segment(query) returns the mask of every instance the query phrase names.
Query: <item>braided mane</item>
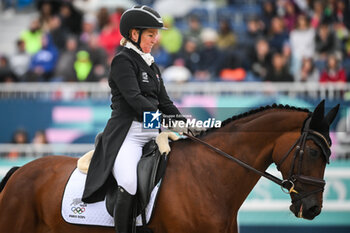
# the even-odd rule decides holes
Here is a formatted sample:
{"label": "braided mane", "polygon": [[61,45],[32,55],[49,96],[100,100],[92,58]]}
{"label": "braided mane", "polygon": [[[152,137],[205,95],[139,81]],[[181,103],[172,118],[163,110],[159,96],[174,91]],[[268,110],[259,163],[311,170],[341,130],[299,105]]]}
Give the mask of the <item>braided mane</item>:
{"label": "braided mane", "polygon": [[[275,104],[259,107],[261,108],[253,109],[252,110],[236,115],[235,115],[221,122],[221,128],[230,123],[233,121],[241,119],[257,113],[272,109],[284,109],[289,110],[300,111],[308,113],[312,113],[307,109],[305,108],[301,108],[288,105],[277,104],[273,103]],[[202,131],[200,135],[198,135],[199,137],[207,134],[218,129],[219,128],[210,128],[205,131]]]}

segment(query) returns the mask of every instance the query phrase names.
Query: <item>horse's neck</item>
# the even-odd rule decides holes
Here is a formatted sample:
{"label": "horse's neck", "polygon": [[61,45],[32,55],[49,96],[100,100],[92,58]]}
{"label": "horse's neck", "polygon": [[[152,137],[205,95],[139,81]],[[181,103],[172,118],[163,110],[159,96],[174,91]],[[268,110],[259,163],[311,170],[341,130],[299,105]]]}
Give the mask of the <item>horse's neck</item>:
{"label": "horse's neck", "polygon": [[[277,138],[278,138],[286,133],[293,132],[299,133],[303,123],[307,115],[305,112],[301,112],[288,110],[275,109],[266,111],[243,118],[232,122],[223,127],[212,134],[209,134],[206,140],[209,143],[218,145],[226,152],[247,162],[252,162],[259,167],[260,162],[268,160],[272,163],[271,151]],[[265,166],[270,164],[263,163]]]}
{"label": "horse's neck", "polygon": [[[306,117],[306,113],[290,112],[277,112],[271,111],[244,118],[230,123],[228,125],[209,134],[203,138],[206,142],[239,159],[259,170],[263,171],[267,169],[269,165],[273,162],[272,157],[272,153],[275,141],[283,134],[294,130],[295,131],[302,126],[303,119]],[[217,178],[209,180],[217,180],[215,185],[222,183],[225,190],[221,190],[226,194],[225,198],[234,199],[233,207],[238,209],[257,182],[260,177],[253,172],[249,172],[238,164],[228,160],[213,152],[209,148],[204,150],[202,160],[210,161],[211,166],[206,164],[214,169],[207,175]]]}

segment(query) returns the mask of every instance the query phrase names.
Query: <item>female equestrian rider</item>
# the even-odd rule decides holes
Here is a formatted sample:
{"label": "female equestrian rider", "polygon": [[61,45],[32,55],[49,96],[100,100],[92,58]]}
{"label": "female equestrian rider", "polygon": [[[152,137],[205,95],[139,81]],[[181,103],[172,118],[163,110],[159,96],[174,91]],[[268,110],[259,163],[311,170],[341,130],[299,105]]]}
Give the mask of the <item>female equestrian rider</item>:
{"label": "female equestrian rider", "polygon": [[159,14],[151,8],[144,6],[136,6],[124,12],[120,22],[120,31],[123,37],[121,44],[123,48],[113,59],[109,76],[109,85],[111,89],[112,97],[111,102],[112,114],[95,149],[88,173],[82,200],[87,203],[102,201],[105,197],[107,188],[114,176],[118,184],[118,194],[114,214],[117,233],[125,233],[130,232],[130,226],[133,198],[137,190],[137,164],[142,154],[142,146],[158,135],[158,131],[143,129],[142,123],[144,111],[158,111],[168,115],[182,116],[167,94],[159,69],[150,53],[153,46],[158,40],[158,29],[164,29],[162,20]]}

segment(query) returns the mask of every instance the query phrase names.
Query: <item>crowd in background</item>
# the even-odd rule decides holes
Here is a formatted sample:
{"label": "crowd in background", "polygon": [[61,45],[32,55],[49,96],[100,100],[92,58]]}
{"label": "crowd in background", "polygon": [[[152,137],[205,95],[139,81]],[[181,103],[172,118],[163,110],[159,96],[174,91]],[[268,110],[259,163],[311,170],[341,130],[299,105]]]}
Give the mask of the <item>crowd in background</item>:
{"label": "crowd in background", "polygon": [[[195,9],[183,18],[175,18],[169,15],[163,15],[164,23],[168,30],[160,31],[159,43],[153,48],[152,53],[163,72],[164,81],[186,82],[191,81],[231,81],[314,82],[345,82],[349,79],[350,53],[350,7],[348,1],[342,0],[279,0],[275,1],[265,0],[256,1],[255,6],[260,10],[243,15],[242,28],[238,30],[233,9],[238,6],[234,0],[226,2],[226,6],[217,9],[217,21],[213,24],[208,24],[204,14],[198,13]],[[32,20],[27,29],[18,33],[18,40],[14,42],[17,50],[14,54],[0,56],[0,82],[93,82],[106,81],[108,74],[109,64],[119,48],[119,43],[122,37],[119,32],[119,22],[124,9],[120,8],[114,9],[101,8],[94,11],[86,11],[80,1],[57,1],[37,0],[38,17]],[[221,14],[225,10],[230,13]]]}
{"label": "crowd in background", "polygon": [[20,157],[31,156],[40,156],[47,155],[47,148],[45,152],[45,145],[48,145],[49,143],[46,135],[45,130],[37,130],[34,134],[32,138],[29,137],[29,134],[26,129],[22,128],[19,128],[13,133],[11,142],[9,143],[20,145],[25,145],[31,143],[33,146],[30,152],[27,150],[19,150],[15,147],[12,147],[11,151],[5,154],[0,154],[0,158],[2,157],[6,157],[10,159],[16,159]]}
{"label": "crowd in background", "polygon": [[[208,11],[202,8],[194,9],[184,17],[163,16],[164,23],[168,30],[161,30],[158,43],[151,52],[161,69],[165,82],[235,81],[278,82],[347,82],[350,78],[350,8],[349,1],[341,0],[263,0],[249,1],[251,11],[240,12],[244,7],[244,1],[227,0],[225,6],[221,6],[216,9],[216,19],[214,23],[208,21]],[[11,54],[0,54],[0,82],[107,82],[109,64],[120,48],[119,22],[124,8],[107,9],[103,8],[93,10],[84,8],[84,0],[66,1],[40,0],[36,2],[37,16],[30,21],[27,29],[18,33],[18,39],[13,42],[17,52]],[[24,128],[14,132],[11,143],[20,144],[34,143],[36,149],[35,153],[40,154],[41,146],[49,144],[44,130],[38,130],[31,138]],[[6,155],[9,159],[26,155],[15,150]]]}

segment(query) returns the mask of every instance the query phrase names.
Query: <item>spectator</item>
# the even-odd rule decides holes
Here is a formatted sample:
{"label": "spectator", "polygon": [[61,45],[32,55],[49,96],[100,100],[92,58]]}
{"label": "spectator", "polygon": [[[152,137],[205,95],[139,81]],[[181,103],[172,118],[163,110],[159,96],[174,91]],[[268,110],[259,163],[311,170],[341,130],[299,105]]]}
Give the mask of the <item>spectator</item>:
{"label": "spectator", "polygon": [[106,79],[108,75],[108,68],[107,55],[105,51],[99,44],[99,40],[98,35],[95,34],[90,36],[90,38],[88,42],[87,52],[89,53],[91,61],[93,65],[93,74],[96,81],[99,80],[106,80]]}
{"label": "spectator", "polygon": [[222,55],[216,44],[217,40],[217,35],[216,31],[210,28],[204,28],[201,34],[201,40],[203,44],[203,48],[201,48],[199,53],[200,57],[198,65],[198,69],[195,73],[195,79],[199,81],[206,81],[215,79],[218,75],[219,71],[219,66],[222,60]]}
{"label": "spectator", "polygon": [[122,8],[117,8],[114,13],[113,12],[110,16],[110,21],[112,24],[114,29],[115,28],[116,28],[118,32],[120,37],[122,37],[122,35],[120,33],[120,29],[119,29],[121,17],[125,10]]}
{"label": "spectator", "polygon": [[240,54],[235,51],[222,51],[222,62],[220,62],[219,69],[219,76],[220,80],[227,81],[243,81],[246,77],[246,72],[244,68],[243,67],[242,62],[240,58]]}
{"label": "spectator", "polygon": [[323,16],[322,20],[324,21],[333,22],[333,17],[335,10],[335,6],[336,8],[335,4],[336,0],[327,0],[326,3]]}
{"label": "spectator", "polygon": [[36,20],[31,21],[29,28],[29,29],[22,32],[20,38],[25,42],[26,50],[28,53],[32,55],[36,53],[42,48],[41,39],[43,35],[41,30],[40,29],[41,27],[39,19],[34,19]]}
{"label": "spectator", "polygon": [[96,18],[94,15],[90,14],[85,14],[84,17],[82,29],[82,32],[79,39],[80,41],[83,45],[87,45],[90,40],[91,37],[95,34],[96,30]]}
{"label": "spectator", "polygon": [[350,40],[348,37],[348,39],[344,41],[343,50],[343,63],[344,67],[347,72],[347,76],[349,77],[350,75]]}
{"label": "spectator", "polygon": [[310,24],[314,29],[318,28],[319,25],[323,18],[324,12],[324,4],[322,0],[315,0],[313,3],[313,9],[311,15],[311,19]]}
{"label": "spectator", "polygon": [[61,18],[56,15],[55,15],[51,17],[49,21],[49,29],[48,33],[52,39],[52,41],[55,46],[60,52],[64,50],[65,48],[66,40],[68,36],[68,31],[64,28],[62,26],[61,22]]}
{"label": "spectator", "polygon": [[23,40],[20,39],[16,41],[16,53],[11,56],[9,60],[10,67],[19,80],[20,81],[25,81],[26,77],[25,76],[29,68],[29,66],[31,58],[30,54],[27,53],[25,49],[25,44]]}
{"label": "spectator", "polygon": [[71,81],[76,81],[75,77],[74,64],[76,57],[77,49],[78,45],[77,40],[74,36],[72,36],[67,39],[66,44],[66,49],[60,54],[55,70],[54,76],[56,81],[62,81],[66,82]]}
{"label": "spectator", "polygon": [[[50,12],[51,16],[56,15],[59,13],[60,8],[62,1],[62,0],[35,0],[37,9],[38,10],[40,15],[44,14],[43,13],[43,9],[42,9],[44,4],[48,3],[50,6]],[[48,9],[45,10],[48,11]],[[63,1],[67,1],[65,0],[64,0]]]}
{"label": "spectator", "polygon": [[327,63],[326,68],[321,74],[320,81],[321,83],[330,82],[346,82],[347,79],[345,70],[341,67],[340,62],[337,58],[336,55],[332,54],[327,57]]}
{"label": "spectator", "polygon": [[[17,144],[21,145],[26,144],[29,142],[28,138],[28,134],[26,130],[22,129],[19,129],[14,132],[11,143],[13,144]],[[11,159],[16,159],[19,157],[25,157],[26,155],[26,153],[17,149],[16,147],[13,147],[13,150],[9,152],[10,153],[6,156]]]}
{"label": "spectator", "polygon": [[255,46],[255,50],[254,51],[250,57],[252,57],[252,61],[250,67],[250,69],[252,73],[254,81],[261,81],[266,80],[267,73],[268,69],[271,64],[271,57],[270,48],[268,43],[266,39],[262,38],[257,41],[257,42]]}
{"label": "spectator", "polygon": [[120,35],[119,28],[114,27],[114,23],[110,20],[109,19],[109,23],[104,26],[99,36],[99,43],[102,48],[106,51],[108,57],[108,61],[111,61],[115,54],[118,47],[119,47],[122,36]]}
{"label": "spectator", "polygon": [[118,7],[119,8],[116,8],[115,12],[114,12],[110,15],[110,19],[114,25],[115,27],[119,28],[120,22],[121,17],[125,10],[126,9],[122,8]]}
{"label": "spectator", "polygon": [[[311,11],[310,8],[312,4],[312,1],[308,0],[294,0],[295,3],[301,11],[308,13]],[[316,0],[312,0],[314,1]]]}
{"label": "spectator", "polygon": [[341,0],[336,0],[335,4],[335,8],[333,14],[333,22],[342,24],[343,25],[350,29],[350,15],[349,2],[345,3],[347,1]]}
{"label": "spectator", "polygon": [[289,42],[285,42],[282,49],[282,55],[284,59],[286,67],[288,68],[288,70],[292,73],[293,68],[292,65],[293,65],[292,62],[292,52],[291,47]]}
{"label": "spectator", "polygon": [[293,77],[290,73],[287,67],[286,67],[284,59],[282,54],[277,52],[273,54],[272,59],[272,66],[269,67],[266,77],[265,81],[278,82],[291,82],[293,81]]}
{"label": "spectator", "polygon": [[298,73],[294,76],[295,78],[294,80],[298,82],[318,82],[320,78],[320,74],[318,70],[315,66],[314,61],[312,57],[305,57],[302,59],[302,63],[301,68]]}
{"label": "spectator", "polygon": [[58,51],[56,47],[54,45],[50,36],[45,34],[42,38],[42,49],[37,52],[37,53],[33,55],[29,69],[28,80],[29,81],[48,81],[52,78],[56,63],[58,59]]}
{"label": "spectator", "polygon": [[341,23],[336,23],[338,22],[334,23],[333,22],[332,28],[336,37],[338,42],[339,42],[339,48],[343,54],[346,52],[346,44],[350,34],[348,29]]}
{"label": "spectator", "polygon": [[219,31],[217,44],[219,49],[224,50],[231,49],[235,46],[236,42],[236,35],[234,34],[229,21],[227,20],[221,20],[219,23]]}
{"label": "spectator", "polygon": [[8,58],[4,56],[0,56],[0,83],[2,83],[7,82],[5,83],[15,82],[17,81],[17,77],[16,76],[11,69],[9,63]]}
{"label": "spectator", "polygon": [[88,52],[84,50],[79,50],[76,55],[76,59],[74,63],[74,67],[76,80],[80,82],[87,81],[96,81],[94,76],[93,73],[93,65],[90,59],[90,56]]}
{"label": "spectator", "polygon": [[202,26],[198,16],[195,15],[191,15],[188,19],[188,29],[184,32],[184,36],[185,40],[188,40],[189,38],[193,38],[197,39],[195,41],[198,43],[197,46],[201,47],[201,42],[200,37],[202,30]]}
{"label": "spectator", "polygon": [[280,17],[274,17],[271,21],[271,27],[269,35],[268,35],[270,47],[275,51],[281,52],[283,45],[289,38],[289,35],[285,29],[284,22],[282,18]]}
{"label": "spectator", "polygon": [[262,1],[262,4],[263,14],[261,18],[263,25],[263,30],[266,35],[267,35],[270,30],[270,26],[272,23],[273,17],[274,19],[277,15],[276,10],[275,1],[269,0],[265,1]]}
{"label": "spectator", "polygon": [[160,33],[160,43],[167,53],[168,53],[174,58],[176,53],[178,53],[181,48],[183,41],[182,35],[180,31],[175,27],[173,17],[169,16],[164,16],[163,19],[164,27],[169,28],[166,30],[161,30]]}
{"label": "spectator", "polygon": [[36,130],[34,137],[32,141],[33,145],[33,156],[43,156],[48,155],[47,150],[44,146],[48,144],[48,142],[45,131],[43,130],[38,130],[37,132]]}
{"label": "spectator", "polygon": [[[240,37],[239,47],[242,47],[244,54],[252,54],[255,49],[255,45],[258,39],[262,37],[263,37],[263,23],[256,17],[251,17],[248,19],[247,26],[247,31],[245,35]],[[250,60],[248,56],[247,60]]]}
{"label": "spectator", "polygon": [[152,51],[152,56],[154,57],[155,61],[160,69],[162,71],[171,64],[172,60],[172,58],[166,50],[161,46],[160,45],[159,41],[153,46]]}
{"label": "spectator", "polygon": [[302,14],[298,16],[297,25],[296,29],[292,30],[291,34],[290,35],[290,41],[292,52],[292,63],[293,69],[292,73],[295,74],[300,70],[301,65],[301,61],[303,57],[313,57],[315,52],[315,31],[314,29],[310,27],[309,21],[306,15]]}
{"label": "spectator", "polygon": [[72,2],[75,8],[85,14],[96,14],[96,3],[100,0],[74,0]]}
{"label": "spectator", "polygon": [[108,25],[110,22],[110,16],[107,8],[100,8],[97,13],[97,29],[98,31],[102,31],[104,27]]}
{"label": "spectator", "polygon": [[325,22],[319,26],[316,35],[315,39],[316,49],[317,58],[323,61],[326,59],[328,54],[335,53],[340,53],[340,42],[337,37],[333,30],[331,29],[329,24]]}
{"label": "spectator", "polygon": [[26,130],[23,129],[19,129],[15,131],[13,135],[11,143],[18,144],[24,144],[29,142],[28,138],[28,134]]}
{"label": "spectator", "polygon": [[285,4],[285,12],[284,19],[286,27],[286,28],[288,31],[288,32],[292,31],[295,27],[297,19],[298,13],[298,9],[294,2],[290,0],[288,0]]}
{"label": "spectator", "polygon": [[45,131],[43,130],[40,130],[36,131],[32,142],[35,144],[48,144],[48,142]]}
{"label": "spectator", "polygon": [[50,22],[51,18],[53,15],[53,11],[51,3],[48,1],[42,1],[42,2],[39,7],[39,18],[41,26],[42,31],[45,33],[47,33],[50,29]]}
{"label": "spectator", "polygon": [[200,59],[200,55],[198,47],[199,41],[198,43],[196,38],[190,38],[192,37],[188,38],[187,38],[184,45],[182,50],[179,54],[179,58],[183,59],[185,67],[189,69],[193,76],[194,74],[198,69]]}
{"label": "spectator", "polygon": [[182,59],[176,59],[173,65],[166,68],[163,72],[162,77],[165,82],[172,82],[181,83],[186,82],[191,79],[192,74],[191,73],[185,66],[184,60]]}
{"label": "spectator", "polygon": [[65,31],[70,34],[73,34],[77,36],[82,32],[82,13],[77,10],[74,7],[71,3],[67,1],[63,1],[60,7],[59,12],[59,16],[61,19],[62,26]]}
{"label": "spectator", "polygon": [[275,4],[277,16],[283,17],[286,13],[286,3],[290,0],[279,0],[275,1]]}

